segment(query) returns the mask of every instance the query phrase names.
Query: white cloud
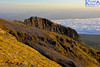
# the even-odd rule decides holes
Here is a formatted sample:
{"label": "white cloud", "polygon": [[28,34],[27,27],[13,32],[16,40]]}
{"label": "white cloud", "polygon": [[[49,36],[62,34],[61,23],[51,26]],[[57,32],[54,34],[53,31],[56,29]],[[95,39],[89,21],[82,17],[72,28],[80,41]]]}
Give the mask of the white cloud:
{"label": "white cloud", "polygon": [[51,20],[54,21],[56,23],[63,25],[67,27],[69,27],[73,28],[77,30],[82,30],[86,29],[87,30],[91,30],[100,31],[100,18],[92,18],[94,19],[91,18],[89,19],[72,19],[58,20]]}

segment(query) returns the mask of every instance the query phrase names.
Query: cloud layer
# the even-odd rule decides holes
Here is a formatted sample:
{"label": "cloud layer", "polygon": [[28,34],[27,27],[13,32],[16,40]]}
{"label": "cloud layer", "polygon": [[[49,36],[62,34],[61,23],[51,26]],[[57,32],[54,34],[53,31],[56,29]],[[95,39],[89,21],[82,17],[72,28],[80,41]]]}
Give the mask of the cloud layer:
{"label": "cloud layer", "polygon": [[89,18],[91,19],[72,19],[58,20],[51,20],[54,21],[56,23],[63,25],[67,27],[70,27],[76,30],[80,33],[91,34],[100,34],[100,18],[93,18],[95,19]]}

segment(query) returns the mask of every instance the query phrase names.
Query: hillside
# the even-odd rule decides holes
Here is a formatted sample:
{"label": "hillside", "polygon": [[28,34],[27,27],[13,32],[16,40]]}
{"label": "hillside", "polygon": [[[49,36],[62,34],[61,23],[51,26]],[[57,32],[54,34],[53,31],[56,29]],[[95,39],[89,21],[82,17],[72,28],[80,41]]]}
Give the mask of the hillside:
{"label": "hillside", "polygon": [[37,51],[30,47],[22,43],[17,41],[15,37],[9,34],[5,31],[3,31],[0,27],[0,66],[6,65],[11,66],[12,65],[21,66],[25,66],[23,65],[27,66],[27,65],[31,67],[31,66],[40,67],[61,67],[61,66],[53,61],[50,60],[43,56]]}
{"label": "hillside", "polygon": [[79,36],[75,30],[68,27],[65,27],[58,24],[56,24],[53,22],[49,20],[42,18],[34,17],[30,17],[32,18],[27,19],[23,22],[18,22],[10,21],[2,19],[0,19],[0,28],[1,28],[14,36],[15,36],[18,41],[23,43],[29,46],[38,51],[43,55],[48,58],[56,62],[62,66],[65,67],[98,67],[100,64],[100,52],[89,47],[84,44],[81,40]]}
{"label": "hillside", "polygon": [[93,48],[99,50],[100,50],[100,35],[94,35],[84,34],[80,34],[81,39],[88,45]]}

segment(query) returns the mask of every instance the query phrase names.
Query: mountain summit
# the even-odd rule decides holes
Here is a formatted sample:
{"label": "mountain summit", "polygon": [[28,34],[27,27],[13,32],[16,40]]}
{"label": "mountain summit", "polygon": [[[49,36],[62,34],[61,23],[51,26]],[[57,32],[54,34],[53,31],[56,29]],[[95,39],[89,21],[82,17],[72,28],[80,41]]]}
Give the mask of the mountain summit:
{"label": "mountain summit", "polygon": [[65,27],[61,25],[55,23],[47,19],[38,17],[31,17],[29,18],[24,21],[26,25],[33,27],[37,27],[37,28],[46,30],[58,33],[64,35],[68,36],[76,40],[80,39],[79,38],[79,37],[78,33],[73,29],[68,27]]}

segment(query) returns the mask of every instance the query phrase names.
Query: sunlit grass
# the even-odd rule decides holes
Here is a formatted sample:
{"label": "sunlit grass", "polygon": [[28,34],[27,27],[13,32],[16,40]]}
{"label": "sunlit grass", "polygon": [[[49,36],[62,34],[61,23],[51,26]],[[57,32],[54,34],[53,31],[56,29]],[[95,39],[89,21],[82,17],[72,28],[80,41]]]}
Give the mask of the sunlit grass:
{"label": "sunlit grass", "polygon": [[4,31],[0,28],[0,65],[22,65],[23,64],[28,65],[32,65],[38,67],[44,67],[42,66],[47,67],[60,67],[60,65],[56,63],[55,62],[50,60],[43,56],[37,51],[30,47],[24,44],[17,41],[15,37],[11,35]]}

